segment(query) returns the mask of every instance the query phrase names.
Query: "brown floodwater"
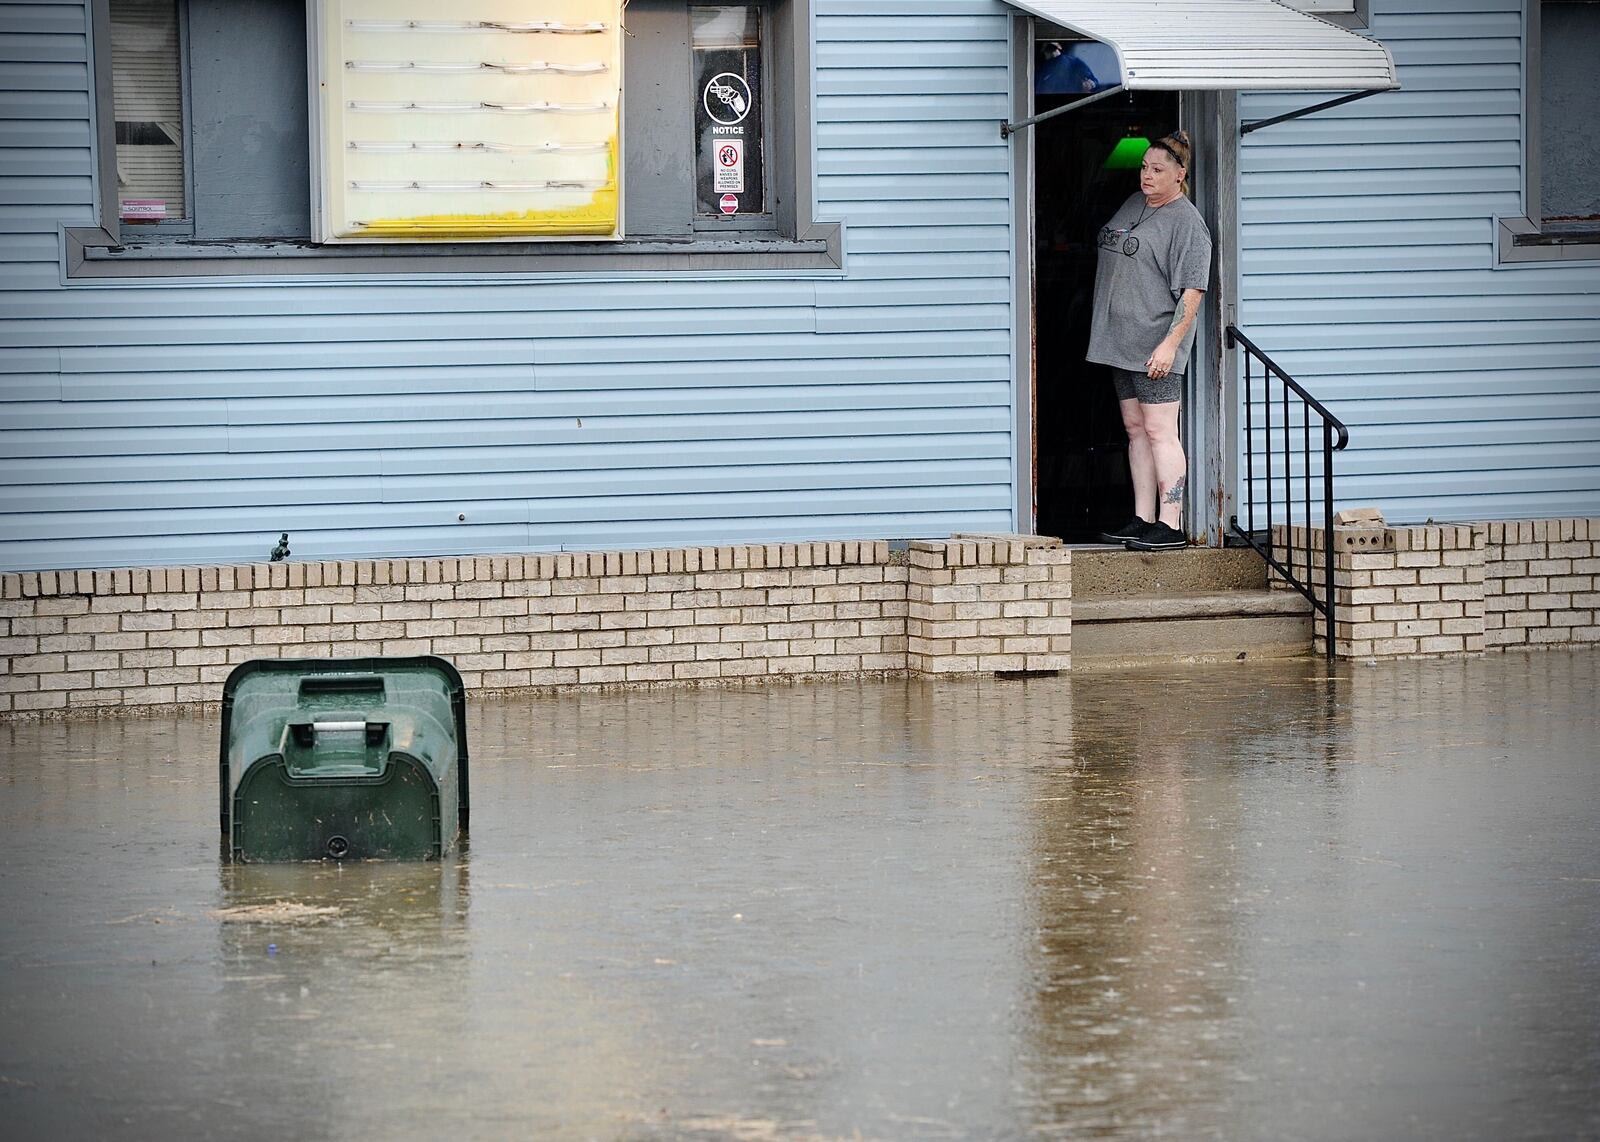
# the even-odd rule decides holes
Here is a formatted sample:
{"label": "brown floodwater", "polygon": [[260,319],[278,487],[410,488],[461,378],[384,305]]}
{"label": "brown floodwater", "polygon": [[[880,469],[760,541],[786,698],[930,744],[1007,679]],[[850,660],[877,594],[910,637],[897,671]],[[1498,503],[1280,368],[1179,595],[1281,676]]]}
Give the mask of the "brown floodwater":
{"label": "brown floodwater", "polygon": [[1600,1137],[1600,654],[1553,653],[1329,668],[1312,661],[1007,681],[895,681],[478,701],[470,708],[473,822],[465,851],[441,864],[228,865],[218,855],[215,715],[0,725],[0,1128],[4,1138],[691,1138],[1480,1139]]}

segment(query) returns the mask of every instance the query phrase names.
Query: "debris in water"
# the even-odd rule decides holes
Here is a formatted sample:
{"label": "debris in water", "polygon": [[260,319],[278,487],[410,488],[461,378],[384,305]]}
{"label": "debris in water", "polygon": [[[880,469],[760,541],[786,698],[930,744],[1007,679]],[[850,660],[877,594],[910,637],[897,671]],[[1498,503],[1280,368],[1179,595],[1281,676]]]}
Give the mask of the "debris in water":
{"label": "debris in water", "polygon": [[213,911],[209,914],[212,918],[225,922],[265,923],[274,922],[319,922],[328,917],[339,914],[340,910],[337,906],[319,906],[290,901],[276,901],[271,903],[252,905],[237,905]]}

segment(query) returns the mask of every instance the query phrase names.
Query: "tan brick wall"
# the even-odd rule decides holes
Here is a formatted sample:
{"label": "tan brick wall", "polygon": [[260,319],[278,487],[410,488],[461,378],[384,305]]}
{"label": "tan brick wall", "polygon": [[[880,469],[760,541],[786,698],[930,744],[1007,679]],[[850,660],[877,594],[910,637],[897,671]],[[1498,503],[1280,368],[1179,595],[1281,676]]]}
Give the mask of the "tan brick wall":
{"label": "tan brick wall", "polygon": [[908,645],[907,660],[909,670],[925,674],[1054,671],[1071,669],[1071,553],[1056,540],[1038,536],[957,536],[948,541],[918,541],[910,544]]}
{"label": "tan brick wall", "polygon": [[[1404,657],[1470,653],[1513,646],[1592,645],[1600,641],[1600,520],[1560,519],[1472,524],[1336,528],[1334,533],[1336,621],[1335,652],[1340,657]],[[1322,532],[1276,528],[1276,543],[1292,542],[1299,572],[1304,570],[1309,538],[1311,574],[1318,598],[1322,598]],[[1322,652],[1322,628],[1319,619],[1317,649]]]}
{"label": "tan brick wall", "polygon": [[215,701],[232,667],[255,658],[438,654],[453,661],[471,690],[705,682],[880,672],[1033,669],[1068,661],[1070,566],[1063,548],[1015,538],[960,543],[944,563],[976,639],[990,640],[946,655],[918,651],[917,665],[908,665],[911,567],[882,541],[827,542],[612,552],[26,573],[0,576],[0,715],[90,707],[137,707]]}
{"label": "tan brick wall", "polygon": [[1489,563],[1485,589],[1485,640],[1490,647],[1537,647],[1600,643],[1600,519],[1556,519],[1535,521],[1495,522],[1484,525]]}

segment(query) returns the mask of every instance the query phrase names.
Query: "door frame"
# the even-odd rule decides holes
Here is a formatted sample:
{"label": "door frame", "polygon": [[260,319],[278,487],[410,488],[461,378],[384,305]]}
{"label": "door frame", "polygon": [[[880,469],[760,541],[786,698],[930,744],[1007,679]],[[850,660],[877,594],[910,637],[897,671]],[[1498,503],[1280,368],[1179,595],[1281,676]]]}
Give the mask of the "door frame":
{"label": "door frame", "polygon": [[[1227,347],[1223,330],[1237,319],[1238,125],[1236,93],[1229,91],[1180,91],[1179,124],[1190,133],[1198,160],[1194,174],[1194,201],[1214,236],[1213,287],[1207,291],[1191,360],[1189,391],[1183,414],[1183,434],[1190,467],[1184,513],[1190,535],[1207,546],[1222,547],[1233,502],[1237,468],[1237,374],[1234,352]],[[1010,135],[1013,245],[1014,513],[1019,532],[1037,532],[1038,460],[1036,402],[1037,384],[1035,214],[1035,126]],[[1011,122],[1033,116],[1035,42],[1039,20],[1016,12],[1011,16]]]}

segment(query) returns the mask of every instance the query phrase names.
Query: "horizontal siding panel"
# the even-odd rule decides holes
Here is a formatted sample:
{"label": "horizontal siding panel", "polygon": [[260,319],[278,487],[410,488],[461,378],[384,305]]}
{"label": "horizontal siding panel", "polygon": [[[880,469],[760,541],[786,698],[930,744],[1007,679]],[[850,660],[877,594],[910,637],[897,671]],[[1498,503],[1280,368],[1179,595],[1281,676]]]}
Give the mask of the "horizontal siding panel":
{"label": "horizontal siding panel", "polygon": [[1283,223],[1307,224],[1312,227],[1329,222],[1458,221],[1469,219],[1478,221],[1515,213],[1521,208],[1519,195],[1506,191],[1483,194],[1463,194],[1367,195],[1329,198],[1279,199],[1251,202],[1239,214],[1247,236],[1255,226]]}
{"label": "horizontal siding panel", "polygon": [[93,141],[90,126],[86,118],[71,116],[57,119],[23,120],[0,120],[0,137],[6,146],[42,149],[88,149]]}
{"label": "horizontal siding panel", "polygon": [[819,286],[817,300],[818,309],[870,306],[887,307],[904,305],[1005,304],[1011,301],[1010,281],[999,278],[986,278],[967,281],[929,279],[854,281],[849,280],[826,283]]}
{"label": "horizontal siding panel", "polygon": [[976,68],[993,70],[1005,75],[1009,66],[1010,44],[1005,36],[996,38],[919,40],[911,50],[884,50],[882,42],[829,39],[818,41],[814,61],[822,74],[852,71],[871,72],[936,69],[945,76]]}
{"label": "horizontal siding panel", "polygon": [[21,90],[0,90],[0,123],[34,123],[64,120],[87,122],[90,112],[87,71],[80,69],[77,73],[60,79],[62,86],[58,89],[40,84]]}
{"label": "horizontal siding panel", "polygon": [[1008,97],[1009,73],[1003,69],[981,67],[950,69],[922,68],[893,69],[868,67],[856,69],[826,69],[819,71],[816,82],[817,96],[864,98],[883,96],[919,96],[931,91],[939,92],[941,98],[950,95],[992,95],[1003,101]]}
{"label": "horizontal siding panel", "polygon": [[851,275],[856,279],[924,278],[928,277],[954,279],[1009,276],[1011,253],[985,253],[911,255],[907,254],[863,254],[851,256]]}
{"label": "horizontal siding panel", "polygon": [[[232,426],[278,425],[298,428],[327,423],[393,426],[401,424],[436,424],[447,418],[476,422],[509,419],[583,419],[585,427],[601,433],[623,416],[629,426],[655,416],[677,431],[686,419],[702,416],[795,414],[978,407],[1005,403],[1005,385],[905,383],[896,386],[843,384],[796,386],[775,391],[761,388],[730,389],[580,390],[507,394],[463,408],[456,394],[418,394],[398,403],[386,396],[332,396],[294,401],[266,398],[239,398],[226,401],[225,421]],[[78,407],[72,410],[87,423],[95,409]],[[108,422],[114,422],[115,406],[102,410]],[[197,402],[142,402],[189,407]],[[202,423],[198,418],[175,423]]]}
{"label": "horizontal siding panel", "polygon": [[[287,525],[293,533],[360,524],[377,528],[438,526],[464,513],[473,524],[525,522],[547,528],[604,522],[749,518],[772,518],[793,502],[784,491],[728,492],[583,497],[533,501],[504,500],[454,501],[446,503],[368,502],[362,505],[309,503],[290,508],[278,506],[228,506],[187,510],[184,517],[198,530],[228,530],[268,534]],[[0,514],[0,532],[12,542],[74,539],[86,532],[111,538],[159,534],[158,512],[89,511],[46,515]],[[906,487],[894,501],[901,512],[1004,511],[1006,503],[984,484]],[[832,514],[881,511],[885,503],[881,488],[840,488],[828,493]]]}
{"label": "horizontal siding panel", "polygon": [[[905,142],[905,132],[902,124],[875,122],[826,123],[818,132],[819,149],[826,155],[841,150],[880,149],[902,147]],[[995,124],[968,120],[950,120],[944,122],[921,125],[918,131],[938,140],[941,146],[961,148],[985,148],[1000,152],[994,163],[1009,170],[1010,157],[1008,145],[1000,137]]]}
{"label": "horizontal siding panel", "polygon": [[895,47],[902,43],[920,44],[931,41],[974,42],[986,40],[1005,41],[1009,32],[1006,18],[972,14],[968,12],[939,18],[920,15],[835,16],[818,22],[817,44],[872,45],[879,56],[893,54]]}
{"label": "horizontal siding panel", "polygon": [[1261,294],[1264,303],[1254,308],[1252,325],[1277,344],[1277,326],[1312,328],[1321,325],[1366,325],[1401,320],[1412,322],[1476,321],[1489,323],[1557,319],[1600,320],[1600,294],[1530,294],[1510,297],[1496,297],[1477,294],[1462,296],[1418,296],[1397,304],[1391,298],[1341,298],[1336,303],[1327,298],[1285,300],[1268,292]]}
{"label": "horizontal siding panel", "polygon": [[[638,362],[700,361],[726,369],[731,362],[794,359],[849,361],[865,353],[910,354],[926,353],[930,347],[927,337],[893,332],[804,336],[778,335],[724,338],[714,343],[693,338],[632,338],[607,341],[549,341],[536,344],[536,365]],[[981,332],[957,338],[949,352],[988,355],[1009,352],[1009,337],[991,332]]]}
{"label": "horizontal siding panel", "polygon": [[[84,62],[87,57],[87,41],[81,30],[76,33],[30,33],[26,32],[0,33],[0,59],[31,62]],[[11,28],[9,12],[5,27]]]}
{"label": "horizontal siding panel", "polygon": [[[202,290],[186,291],[183,312],[188,317],[302,317],[308,313],[327,318],[361,318],[369,316],[485,316],[499,313],[524,322],[530,313],[586,316],[596,308],[624,316],[636,311],[652,315],[675,309],[681,321],[691,326],[702,319],[693,311],[730,309],[725,294],[705,288],[703,281],[669,281],[658,283],[630,281],[586,284],[581,290],[522,285],[363,284],[359,289],[343,284],[300,285],[291,290],[265,289],[255,285],[213,284]],[[71,315],[75,320],[171,317],[171,288],[128,286],[110,290],[77,289],[72,296]],[[737,311],[807,307],[813,304],[816,285],[813,281],[766,282],[759,291],[743,291],[738,299]],[[62,314],[61,300],[0,292],[0,315],[38,319]],[[59,239],[29,235],[14,238],[40,250],[47,241],[54,261],[59,253]]]}
{"label": "horizontal siding panel", "polygon": [[[1416,321],[1357,324],[1306,325],[1280,328],[1273,333],[1274,355],[1311,350],[1353,355],[1364,352],[1402,354],[1417,348],[1442,350],[1454,356],[1475,356],[1481,347],[1554,343],[1563,347],[1600,346],[1600,321],[1525,321],[1430,322]],[[1600,363],[1600,348],[1595,348],[1593,360]]]}
{"label": "horizontal siding panel", "polygon": [[[0,62],[0,90],[7,94],[0,101],[0,118],[11,118],[11,99],[23,99],[59,92],[82,100],[84,107],[88,106],[90,74],[84,62],[56,61],[36,61],[30,59],[26,62]],[[78,59],[83,59],[83,41],[81,36],[78,40]]]}
{"label": "horizontal siding panel", "polygon": [[[1417,370],[1437,375],[1441,386],[1448,385],[1447,364],[1468,372],[1489,368],[1519,372],[1525,369],[1569,368],[1595,368],[1597,339],[1570,345],[1542,341],[1482,346],[1443,355],[1434,347],[1389,349],[1378,347],[1346,349],[1338,353],[1289,350],[1269,353],[1290,375],[1303,382],[1330,375],[1387,374]],[[1314,396],[1320,385],[1310,384]]]}
{"label": "horizontal siding panel", "polygon": [[4,23],[7,30],[17,35],[82,35],[86,29],[86,11],[79,4],[56,3],[35,4],[13,3],[8,1],[4,8]]}
{"label": "horizontal siding panel", "polygon": [[511,365],[531,363],[534,343],[526,340],[462,341],[320,345],[316,344],[207,345],[91,346],[62,348],[61,365],[63,373],[86,373],[167,370],[178,372],[193,370],[217,371],[235,368],[243,370],[399,366],[444,366]]}
{"label": "horizontal siding panel", "polygon": [[930,94],[916,93],[888,98],[861,99],[852,93],[831,94],[820,90],[816,102],[816,117],[819,125],[834,123],[897,123],[904,130],[930,121],[983,120],[994,124],[997,133],[999,123],[1008,117],[1009,100],[1003,92],[980,94],[962,94],[950,93]]}
{"label": "horizontal siding panel", "polygon": [[1273,172],[1315,172],[1404,171],[1420,168],[1431,171],[1486,168],[1516,164],[1520,158],[1520,142],[1514,138],[1497,142],[1480,141],[1432,143],[1416,141],[1410,144],[1370,145],[1351,147],[1339,145],[1254,146],[1241,149],[1240,170],[1246,174]]}
{"label": "horizontal siding panel", "polygon": [[819,173],[826,176],[843,175],[894,175],[903,176],[1005,173],[1009,167],[1009,155],[1005,149],[997,147],[934,147],[916,148],[895,147],[870,150],[852,150],[824,152],[818,163]]}
{"label": "horizontal siding panel", "polygon": [[848,244],[857,228],[874,227],[918,227],[1009,226],[1011,214],[1006,201],[990,199],[953,199],[945,201],[891,202],[833,197],[828,200],[829,213],[845,219],[849,225],[845,238]]}
{"label": "horizontal siding panel", "polygon": [[[1006,481],[1010,460],[1001,459],[947,460],[936,466],[925,463],[808,463],[733,465],[701,465],[682,473],[657,469],[635,470],[608,467],[590,471],[552,467],[521,492],[526,499],[546,501],[591,496],[624,496],[645,480],[675,494],[711,495],[792,490],[831,491],[843,485],[854,490],[962,486]],[[161,481],[119,484],[93,491],[100,510],[176,510],[228,508],[294,507],[310,502],[322,504],[363,504],[375,500],[392,504],[479,501],[494,490],[477,474],[429,474],[341,479],[262,479],[231,483],[225,489],[209,482]],[[13,513],[71,512],[82,507],[83,488],[43,485],[7,491],[7,509]]]}
{"label": "horizontal siding panel", "polygon": [[[419,313],[367,315],[356,322],[345,315],[303,315],[295,321],[296,335],[301,342],[390,342],[408,336],[471,341],[539,337],[609,335],[621,329],[634,336],[793,333],[810,331],[814,323],[813,309],[797,307],[790,309],[708,309],[688,314],[672,310],[626,314],[581,311],[549,314],[460,315],[449,325],[432,322]],[[283,325],[276,317],[182,317],[145,317],[134,321],[0,320],[0,346],[157,346],[184,342],[192,346],[264,343]]]}
{"label": "horizontal siding panel", "polygon": [[[1395,194],[1521,192],[1520,172],[1514,167],[1490,166],[1444,171],[1432,168],[1388,171],[1382,175],[1385,192]],[[1357,196],[1371,192],[1374,177],[1370,172],[1342,169],[1328,169],[1313,177],[1294,172],[1256,172],[1249,177],[1253,195],[1312,198]]]}
{"label": "horizontal siding panel", "polygon": [[[83,457],[68,467],[46,458],[23,457],[0,461],[0,487],[19,488],[59,485],[210,483],[241,499],[251,497],[258,482],[283,479],[286,472],[303,481],[378,474],[389,477],[416,478],[434,475],[480,476],[487,496],[504,477],[543,476],[552,472],[603,472],[610,469],[652,473],[650,483],[660,480],[656,470],[735,465],[784,465],[816,462],[821,454],[815,438],[709,441],[690,451],[677,442],[649,442],[619,445],[519,445],[367,451],[274,451],[262,453],[196,453],[168,456],[160,467],[161,480],[129,482],[126,456]],[[1006,460],[1010,441],[1009,433],[956,433],[858,437],[829,442],[825,459],[838,465],[879,462],[926,463],[936,469],[949,460]]]}
{"label": "horizontal siding panel", "polygon": [[1397,267],[1382,275],[1339,275],[1253,274],[1245,279],[1247,288],[1258,292],[1261,297],[1280,298],[1376,298],[1496,296],[1501,292],[1525,292],[1531,294],[1570,292],[1586,295],[1600,294],[1600,283],[1569,267],[1529,264],[1503,274],[1492,274],[1491,280],[1509,276],[1508,283],[1496,290],[1485,287],[1483,270],[1419,272]]}
{"label": "horizontal siding panel", "polygon": [[[0,149],[0,178],[19,176],[25,178],[38,178],[62,176],[89,176],[92,168],[92,157],[88,148],[31,148],[12,146]],[[18,142],[7,138],[6,143]]]}
{"label": "horizontal siding panel", "polygon": [[[1516,389],[1508,394],[1506,374],[1492,370],[1417,370],[1392,374],[1324,375],[1317,380],[1318,397],[1344,406],[1345,401],[1420,399],[1422,411],[1434,411],[1440,419],[1451,419],[1451,410],[1476,398],[1504,397],[1524,415],[1536,418],[1548,415],[1549,405],[1541,403],[1546,396],[1557,396],[1556,407],[1597,390],[1593,367],[1571,366],[1563,368],[1538,368],[1519,371]],[[1259,399],[1259,371],[1253,386]]]}
{"label": "horizontal siding panel", "polygon": [[1000,252],[1009,255],[1012,239],[1011,228],[1002,225],[990,226],[971,225],[934,230],[908,227],[883,228],[853,227],[848,244],[852,253],[863,254],[904,253],[921,253],[933,248],[948,252]]}
{"label": "horizontal siding panel", "polygon": [[958,306],[893,307],[835,308],[818,315],[818,331],[822,333],[858,333],[876,330],[951,332],[970,330],[994,330],[1004,333],[1009,330],[1010,307],[1004,304],[983,306],[970,304]]}
{"label": "horizontal siding panel", "polygon": [[[1347,222],[1329,221],[1314,225],[1296,224],[1253,224],[1243,230],[1240,249],[1248,251],[1283,250],[1319,250],[1331,247],[1346,249],[1359,246],[1380,245],[1390,249],[1409,246],[1486,244],[1490,237],[1483,217],[1463,219],[1432,218],[1427,220]],[[1411,255],[1408,251],[1395,262],[1402,262]]]}
{"label": "horizontal siding panel", "polygon": [[[581,425],[574,419],[495,420],[478,422],[396,423],[387,427],[383,443],[392,447],[469,447],[485,445],[594,443],[603,444],[674,441],[697,446],[709,440],[804,436],[820,439],[844,435],[947,433],[960,430],[995,432],[1010,428],[1010,414],[1006,408],[923,408],[866,412],[814,413],[764,413],[736,416],[688,415],[666,418],[612,416],[585,419]],[[302,450],[344,450],[351,444],[348,425],[318,424],[303,426],[296,434],[295,446]],[[283,434],[278,426],[247,425],[231,427],[227,437],[235,449],[250,452],[269,451]]]}
{"label": "horizontal siding panel", "polygon": [[[1559,420],[1513,421],[1504,423],[1473,421],[1410,424],[1366,424],[1348,420],[1349,427],[1360,432],[1362,445],[1358,451],[1341,455],[1337,472],[1363,471],[1363,465],[1390,463],[1410,450],[1417,450],[1405,460],[1436,471],[1473,467],[1474,452],[1497,467],[1523,467],[1537,462],[1533,455],[1539,446],[1549,446],[1552,465],[1575,462],[1559,458],[1578,454],[1573,450],[1590,449],[1580,463],[1593,465],[1600,456],[1600,420],[1575,418]],[[1519,458],[1513,463],[1504,458],[1512,454]],[[1256,464],[1262,463],[1258,444]],[[1342,405],[1335,409],[1344,420]]]}
{"label": "horizontal siding panel", "polygon": [[1292,272],[1340,274],[1398,272],[1417,270],[1486,269],[1492,264],[1493,252],[1489,234],[1485,232],[1479,245],[1405,247],[1400,250],[1379,246],[1355,247],[1312,247],[1307,250],[1288,250],[1268,249],[1249,252],[1248,262],[1254,272],[1268,274]]}
{"label": "horizontal siding panel", "polygon": [[0,205],[78,205],[92,202],[92,188],[89,176],[85,174],[80,177],[63,176],[41,177],[0,177]]}

